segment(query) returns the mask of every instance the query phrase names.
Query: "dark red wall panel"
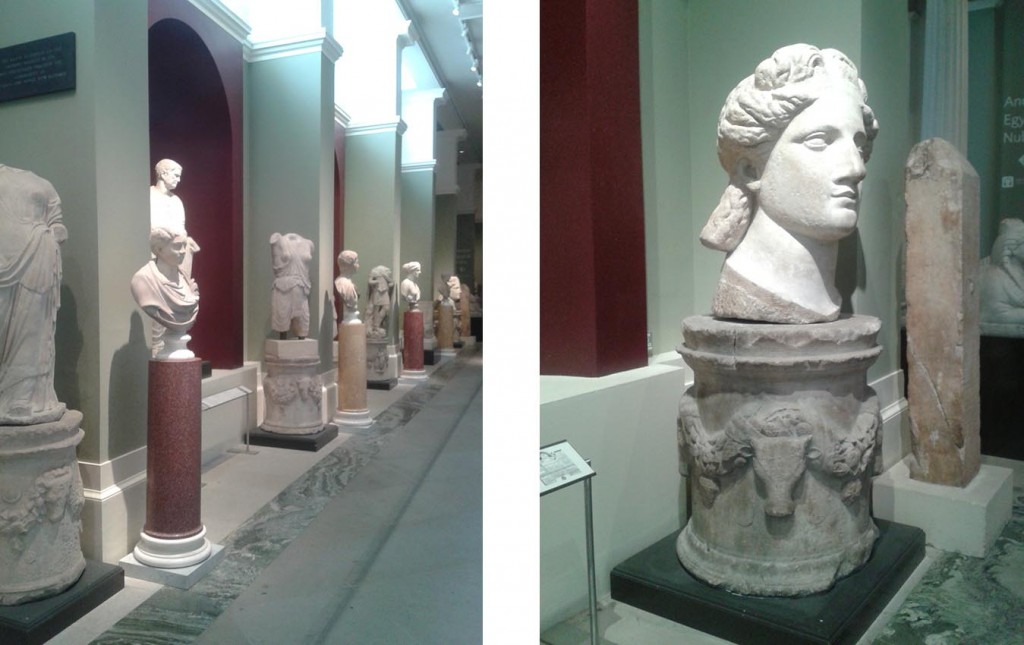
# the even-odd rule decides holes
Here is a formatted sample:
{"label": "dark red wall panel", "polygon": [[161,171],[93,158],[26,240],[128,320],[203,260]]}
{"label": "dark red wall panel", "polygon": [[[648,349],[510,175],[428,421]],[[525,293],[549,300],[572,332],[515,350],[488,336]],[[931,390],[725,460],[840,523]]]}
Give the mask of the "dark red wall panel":
{"label": "dark red wall panel", "polygon": [[540,241],[541,301],[540,366],[543,374],[598,376],[646,365],[646,295],[639,96],[638,20],[636,3],[601,0],[562,0],[541,3],[540,22],[540,179],[541,201]]}
{"label": "dark red wall panel", "polygon": [[200,288],[200,311],[189,348],[216,368],[234,368],[243,365],[243,318],[242,175],[242,45],[189,3],[172,0],[151,0],[149,40],[150,134],[151,166],[164,157],[173,159],[183,166],[182,180],[176,192],[185,204],[188,232],[202,246],[194,261],[193,274]]}

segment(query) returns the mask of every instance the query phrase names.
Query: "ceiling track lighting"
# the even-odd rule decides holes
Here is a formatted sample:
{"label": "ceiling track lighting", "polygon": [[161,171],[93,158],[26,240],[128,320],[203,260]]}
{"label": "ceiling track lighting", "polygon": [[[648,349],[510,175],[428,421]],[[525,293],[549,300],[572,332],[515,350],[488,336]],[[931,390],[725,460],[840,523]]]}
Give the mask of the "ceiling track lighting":
{"label": "ceiling track lighting", "polygon": [[[462,22],[460,26],[461,34],[466,44],[466,54],[471,60],[470,70],[477,75],[478,79],[476,83],[478,87],[482,87],[482,62],[481,57],[476,51],[469,28],[466,22]],[[459,17],[461,9],[461,0],[452,0],[453,9],[452,14]]]}

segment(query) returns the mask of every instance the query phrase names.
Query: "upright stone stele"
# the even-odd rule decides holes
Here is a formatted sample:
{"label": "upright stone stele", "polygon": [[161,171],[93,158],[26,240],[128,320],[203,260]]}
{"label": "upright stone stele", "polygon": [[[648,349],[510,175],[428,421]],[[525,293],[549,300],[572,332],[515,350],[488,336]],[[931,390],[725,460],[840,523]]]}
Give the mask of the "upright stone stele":
{"label": "upright stone stele", "polygon": [[795,44],[778,50],[730,93],[718,121],[719,162],[729,175],[729,184],[700,237],[705,246],[728,252],[711,309],[715,317],[695,316],[684,319],[682,357],[694,371],[694,385],[681,396],[679,419],[680,471],[689,475],[692,515],[675,543],[681,564],[696,577],[739,594],[793,596],[823,591],[867,561],[879,532],[870,516],[868,485],[880,426],[879,404],[865,377],[881,350],[876,343],[880,322],[871,316],[840,316],[841,297],[834,284],[839,240],[855,231],[865,167],[878,127],[855,66],[839,51]]}
{"label": "upright stone stele", "polygon": [[54,389],[55,345],[54,340],[62,274],[60,245],[67,237],[59,196],[50,182],[30,172],[0,164],[0,336],[5,340],[0,345],[0,605],[15,605],[56,595],[75,583],[87,567],[80,547],[81,515],[84,504],[84,492],[75,449],[85,434],[80,428],[83,415],[58,400]]}
{"label": "upright stone stele", "polygon": [[911,150],[906,167],[906,268],[908,391],[913,457],[909,464],[911,477],[924,482],[965,487],[980,469],[979,317],[978,261],[979,177],[960,152],[948,142],[936,137],[919,143]]}

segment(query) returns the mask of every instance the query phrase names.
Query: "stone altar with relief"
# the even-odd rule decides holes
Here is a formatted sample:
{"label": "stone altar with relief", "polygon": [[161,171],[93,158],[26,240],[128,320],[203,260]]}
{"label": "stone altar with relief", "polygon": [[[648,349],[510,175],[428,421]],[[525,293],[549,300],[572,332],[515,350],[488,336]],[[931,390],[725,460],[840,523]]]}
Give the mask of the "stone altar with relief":
{"label": "stone altar with relief", "polygon": [[82,414],[60,403],[54,390],[55,336],[62,272],[60,245],[68,236],[63,223],[61,201],[52,184],[34,173],[0,164],[0,331],[5,340],[0,349],[0,605],[14,605],[53,596],[77,582],[86,566],[80,545],[81,515],[84,504],[84,494],[75,449],[82,439]]}
{"label": "stone altar with relief", "polygon": [[701,235],[703,244],[727,253],[712,307],[713,317],[695,316],[683,320],[682,357],[694,371],[694,383],[681,398],[678,431],[681,472],[689,477],[693,513],[675,544],[680,562],[693,576],[736,593],[769,596],[798,596],[825,590],[868,560],[878,532],[870,516],[868,479],[872,471],[880,424],[879,405],[865,374],[882,349],[876,343],[879,320],[864,316],[840,316],[841,297],[834,284],[839,240],[855,231],[866,161],[878,128],[855,67],[841,52],[799,44],[780,48],[730,92],[717,125],[719,160],[730,181]]}

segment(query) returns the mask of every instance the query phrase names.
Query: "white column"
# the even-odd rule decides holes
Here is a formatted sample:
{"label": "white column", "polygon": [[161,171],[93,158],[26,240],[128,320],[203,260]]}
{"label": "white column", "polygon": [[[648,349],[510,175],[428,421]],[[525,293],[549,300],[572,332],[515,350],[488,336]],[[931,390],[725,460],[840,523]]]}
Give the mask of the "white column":
{"label": "white column", "polygon": [[967,100],[968,44],[967,0],[928,0],[925,13],[924,75],[921,138],[941,137],[954,145],[962,154],[966,154],[968,106]]}

